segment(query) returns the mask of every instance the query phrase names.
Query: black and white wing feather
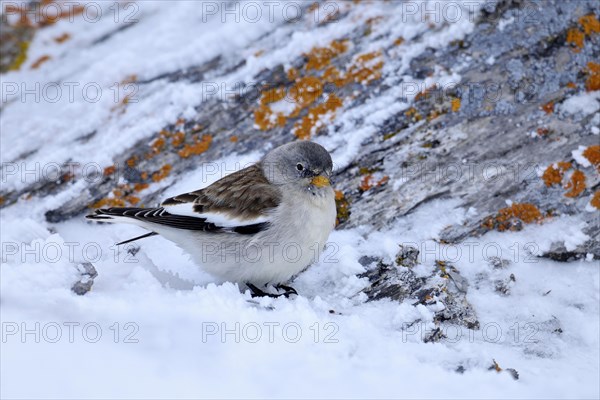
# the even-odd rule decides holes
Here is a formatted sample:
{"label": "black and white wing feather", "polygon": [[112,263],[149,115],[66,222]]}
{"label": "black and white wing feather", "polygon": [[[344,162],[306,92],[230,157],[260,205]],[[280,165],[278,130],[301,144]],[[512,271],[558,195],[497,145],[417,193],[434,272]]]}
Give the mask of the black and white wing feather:
{"label": "black and white wing feather", "polygon": [[206,188],[175,196],[164,201],[159,208],[112,208],[96,210],[94,214],[88,215],[88,219],[110,222],[131,222],[152,230],[152,226],[160,225],[178,229],[214,233],[255,234],[269,227],[272,212],[279,204],[281,200],[281,195],[278,189],[269,183],[259,163],[224,177]]}

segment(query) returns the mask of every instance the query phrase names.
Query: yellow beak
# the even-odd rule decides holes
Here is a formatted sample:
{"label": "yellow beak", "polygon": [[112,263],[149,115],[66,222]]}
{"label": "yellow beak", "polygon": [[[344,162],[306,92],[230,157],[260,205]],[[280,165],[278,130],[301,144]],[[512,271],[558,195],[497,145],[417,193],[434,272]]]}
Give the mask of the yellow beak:
{"label": "yellow beak", "polygon": [[329,186],[330,184],[330,182],[328,178],[322,175],[318,175],[311,180],[311,184],[312,184],[317,187],[321,188],[322,187]]}

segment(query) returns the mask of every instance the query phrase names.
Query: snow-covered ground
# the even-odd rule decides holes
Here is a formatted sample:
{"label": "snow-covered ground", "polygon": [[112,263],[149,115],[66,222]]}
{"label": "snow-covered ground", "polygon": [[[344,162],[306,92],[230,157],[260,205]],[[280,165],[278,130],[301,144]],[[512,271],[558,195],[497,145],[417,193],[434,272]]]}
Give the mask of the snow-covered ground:
{"label": "snow-covered ground", "polygon": [[[588,240],[577,216],[549,218],[542,224],[530,224],[519,232],[490,232],[457,246],[443,245],[436,240],[444,227],[462,222],[473,209],[464,209],[457,200],[435,200],[378,232],[369,226],[334,231],[321,260],[293,281],[300,297],[253,299],[230,282],[217,286],[174,245],[159,237],[144,239],[133,254],[113,243],[144,233],[137,227],[115,225],[92,225],[79,218],[56,224],[47,223],[44,214],[84,191],[88,183],[83,178],[57,195],[20,201],[0,211],[2,251],[0,304],[2,328],[0,385],[2,398],[307,398],[598,398],[600,394],[600,269],[590,260],[561,263],[537,257],[560,240],[570,249]],[[223,15],[220,2],[153,2],[122,3],[116,15],[113,1],[96,3],[106,16],[93,24],[80,16],[37,31],[23,69],[2,75],[1,154],[3,164],[37,149],[25,159],[28,166],[39,165],[38,173],[2,175],[2,190],[15,190],[42,176],[44,166],[74,161],[108,167],[119,152],[163,127],[195,112],[206,88],[200,83],[157,81],[143,86],[125,113],[115,113],[114,84],[134,74],[139,81],[202,63],[220,55],[231,65],[247,58],[243,68],[209,78],[218,82],[250,82],[261,69],[289,63],[315,46],[323,46],[353,30],[354,22],[386,13],[386,2],[350,6],[350,16],[331,24],[290,24],[283,12],[287,3],[250,2],[261,7],[262,16],[255,21],[250,8]],[[393,263],[399,244],[411,244],[421,250],[420,263],[414,270],[420,277],[433,275],[436,259],[451,262],[468,282],[468,298],[481,322],[479,331],[451,325],[444,326],[445,340],[425,344],[423,338],[435,328],[433,317],[441,304],[414,305],[414,298],[400,303],[387,300],[367,302],[361,291],[369,282],[356,276],[367,269],[358,260],[366,254]],[[423,36],[423,40],[404,49],[397,65],[386,64],[384,73],[393,89],[336,118],[342,133],[322,136],[318,141],[334,151],[335,165],[346,166],[378,123],[405,106],[394,104],[393,73],[408,74],[409,61],[428,47],[441,47],[471,31],[474,22],[466,17],[432,32],[421,20],[398,16],[375,28],[394,32],[388,38]],[[170,178],[147,189],[151,191],[166,187],[165,197],[207,185],[216,178],[200,167],[175,180]],[[70,289],[81,273],[74,267],[83,260],[92,262],[99,274],[90,293],[78,297]],[[32,87],[60,81],[60,100],[25,98],[8,83]],[[262,152],[231,155],[215,162],[229,171],[259,159]],[[88,46],[129,18],[137,22],[89,51]],[[100,88],[103,96],[93,103],[81,89],[87,84]],[[496,281],[505,281],[513,274],[509,297],[496,291]],[[511,261],[505,268],[493,269],[488,261],[494,255]],[[45,54],[52,57],[38,69],[30,69],[31,64]],[[426,83],[443,82],[451,75],[441,71]],[[67,32],[72,39],[58,45],[53,39]],[[267,45],[277,49],[259,58],[255,54]],[[93,131],[98,132],[84,144],[74,140]],[[66,95],[68,82],[76,82],[73,99]],[[495,360],[502,371],[489,370]],[[518,371],[518,381],[506,369]]]}

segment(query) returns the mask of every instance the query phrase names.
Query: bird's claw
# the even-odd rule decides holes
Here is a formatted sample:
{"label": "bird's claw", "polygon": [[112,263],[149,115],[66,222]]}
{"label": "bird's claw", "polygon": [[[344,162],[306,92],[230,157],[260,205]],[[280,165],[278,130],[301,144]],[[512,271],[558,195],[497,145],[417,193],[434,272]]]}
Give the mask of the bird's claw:
{"label": "bird's claw", "polygon": [[247,283],[246,286],[250,289],[251,293],[251,297],[255,298],[256,297],[266,297],[277,298],[283,296],[287,298],[293,294],[298,295],[297,291],[292,287],[285,285],[278,285],[274,287],[279,290],[284,290],[284,293],[275,294],[269,293],[264,291],[251,283]]}
{"label": "bird's claw", "polygon": [[286,285],[280,284],[274,287],[279,290],[284,290],[284,293],[280,294],[283,295],[287,298],[289,295],[293,294],[298,295],[298,292],[293,287]]}

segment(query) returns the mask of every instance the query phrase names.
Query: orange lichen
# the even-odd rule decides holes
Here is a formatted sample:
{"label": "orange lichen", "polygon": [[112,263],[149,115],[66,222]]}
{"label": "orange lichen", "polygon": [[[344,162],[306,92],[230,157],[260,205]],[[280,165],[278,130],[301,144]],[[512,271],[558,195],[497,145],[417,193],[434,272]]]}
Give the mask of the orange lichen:
{"label": "orange lichen", "polygon": [[[84,9],[83,5],[78,5],[73,7],[65,9],[60,8],[60,12],[56,15],[52,12],[45,12],[43,11],[40,13],[39,26],[45,26],[54,24],[60,20],[66,17],[70,18],[77,15],[83,13]],[[54,3],[60,5],[58,2],[52,1],[46,4]],[[42,10],[45,8],[42,6]]]}
{"label": "orange lichen", "polygon": [[204,134],[201,139],[196,136],[193,144],[186,144],[183,149],[178,151],[179,156],[183,158],[187,158],[193,155],[198,155],[208,150],[212,141],[212,135]]}
{"label": "orange lichen", "polygon": [[333,66],[329,66],[324,72],[322,76],[323,81],[329,83],[334,83],[337,87],[341,87],[345,85],[346,81],[341,72],[337,68]]}
{"label": "orange lichen", "polygon": [[62,182],[68,182],[74,179],[75,177],[75,176],[72,172],[68,172],[64,174],[60,178]]}
{"label": "orange lichen", "polygon": [[580,51],[580,49],[584,47],[585,33],[576,28],[572,28],[568,30],[567,35],[566,42],[575,46],[575,48],[574,46],[575,51]]}
{"label": "orange lichen", "polygon": [[589,62],[585,71],[588,76],[586,83],[586,91],[593,91],[600,90],[600,64],[592,62]]}
{"label": "orange lichen", "polygon": [[[125,95],[122,101],[122,104],[125,105],[129,104],[132,98],[133,98],[133,94],[130,93],[130,94]],[[124,108],[123,111],[125,111]]]}
{"label": "orange lichen", "polygon": [[[348,40],[334,40],[329,46],[313,48],[310,52],[305,54],[307,61],[304,67],[300,71],[291,67],[287,72],[287,78],[292,84],[288,90],[286,86],[281,86],[264,90],[261,94],[258,107],[254,112],[255,126],[261,130],[268,130],[278,127],[285,127],[289,119],[303,116],[299,121],[295,121],[293,131],[300,139],[307,139],[325,122],[331,119],[338,108],[342,106],[343,101],[338,97],[332,94],[325,100],[324,86],[329,83],[334,83],[338,88],[353,82],[367,84],[376,79],[381,78],[383,63],[383,57],[380,51],[363,54],[354,58],[344,72],[331,64],[332,60],[348,50]],[[293,103],[289,106],[284,104],[273,104],[284,101]]]}
{"label": "orange lichen", "polygon": [[566,88],[575,89],[577,88],[577,85],[573,82],[568,82],[566,86],[568,87]]}
{"label": "orange lichen", "polygon": [[89,206],[92,208],[115,207],[124,207],[126,204],[124,200],[119,198],[104,198]]}
{"label": "orange lichen", "polygon": [[347,80],[365,85],[369,84],[373,81],[381,78],[381,73],[384,64],[381,51],[373,51],[375,52],[366,53],[358,56],[350,67],[347,72]]}
{"label": "orange lichen", "polygon": [[261,105],[255,110],[254,114],[255,120],[255,124],[259,129],[263,130],[268,130],[273,128],[277,126],[284,127],[286,120],[285,115],[273,113],[269,106]]}
{"label": "orange lichen", "polygon": [[24,10],[18,7],[13,7],[9,5],[6,8],[6,12],[12,14],[19,13],[19,19],[12,25],[19,28],[32,28],[35,26],[34,25],[27,15],[28,10]]}
{"label": "orange lichen", "polygon": [[365,192],[375,187],[379,187],[385,184],[389,181],[389,177],[385,176],[379,180],[374,182],[374,178],[372,174],[368,174],[364,176],[363,175],[359,189],[363,192]]}
{"label": "orange lichen", "polygon": [[314,2],[308,7],[307,11],[310,12],[312,12],[318,9],[319,8],[319,4],[318,2]]}
{"label": "orange lichen", "polygon": [[0,206],[4,204],[5,200],[6,199],[2,196],[0,196]]}
{"label": "orange lichen", "polygon": [[4,5],[4,13],[8,14],[8,15],[12,14],[21,13],[22,12],[22,8],[14,4],[12,4],[8,3]]}
{"label": "orange lichen", "polygon": [[153,174],[151,179],[155,182],[156,182],[160,181],[165,178],[169,175],[172,169],[172,167],[170,164],[166,164],[158,171]]}
{"label": "orange lichen", "polygon": [[[5,5],[4,12],[7,14],[19,14],[19,17],[14,24],[15,27],[19,27],[38,28],[53,24],[66,17],[72,18],[71,17],[81,14],[84,10],[84,6],[80,5],[72,7],[63,8],[60,2],[53,1],[42,1],[41,4],[35,3],[25,4],[21,7],[9,4]],[[57,6],[51,10],[47,6],[52,3],[53,3]]]}
{"label": "orange lichen", "polygon": [[235,143],[239,142],[238,141],[238,137],[234,135],[235,136],[230,137],[230,142]]}
{"label": "orange lichen", "polygon": [[[145,183],[136,183],[134,186],[134,191],[138,192],[143,190],[149,187],[149,184]],[[147,172],[146,174],[146,178],[143,179],[147,179]]]}
{"label": "orange lichen", "polygon": [[347,221],[349,218],[350,213],[349,208],[349,202],[346,198],[342,191],[334,190],[335,194],[336,212],[337,210],[336,217],[336,226]]}
{"label": "orange lichen", "polygon": [[431,94],[431,93],[435,92],[438,88],[438,86],[435,82],[433,85],[423,90],[416,95],[414,100],[416,102],[420,100],[429,98]]}
{"label": "orange lichen", "polygon": [[541,106],[541,109],[547,114],[552,114],[554,111],[554,102],[552,101],[549,102]]}
{"label": "orange lichen", "polygon": [[153,141],[151,145],[152,151],[153,153],[157,153],[159,152],[165,147],[166,143],[165,139],[163,137],[159,137]]}
{"label": "orange lichen", "polygon": [[403,44],[405,41],[406,40],[402,37],[399,37],[393,42],[395,46],[399,46]]}
{"label": "orange lichen", "polygon": [[547,135],[551,132],[550,131],[547,127],[539,127],[541,128],[537,128],[536,133],[537,131],[538,136],[542,136],[542,137]]}
{"label": "orange lichen", "polygon": [[430,112],[431,113],[427,116],[427,120],[430,121],[437,118],[442,115],[444,114],[444,112],[439,110],[435,110],[435,109]]}
{"label": "orange lichen", "polygon": [[[100,200],[89,206],[93,208],[135,206],[140,202],[140,198],[136,194],[149,187],[148,183],[139,182],[132,185],[127,183],[118,184],[107,197]],[[171,165],[166,165],[154,174],[152,178],[155,182],[159,181],[168,175],[171,169]],[[104,175],[109,175],[115,173],[115,166],[110,166],[104,169]],[[142,172],[141,175],[142,180],[148,179],[148,172]]]}
{"label": "orange lichen", "polygon": [[295,81],[299,76],[298,70],[294,68],[290,68],[287,72],[287,79],[290,81]]}
{"label": "orange lichen", "polygon": [[311,108],[306,116],[305,116],[294,125],[293,132],[299,139],[305,140],[310,138],[312,134],[326,122],[332,119],[335,114],[335,111],[342,106],[342,101],[336,95],[331,94],[326,101]]}
{"label": "orange lichen", "polygon": [[260,104],[263,105],[268,105],[268,104],[276,102],[285,98],[286,93],[284,87],[278,87],[276,88],[270,89],[263,92],[261,97],[260,100]]}
{"label": "orange lichen", "polygon": [[316,101],[323,93],[323,84],[319,78],[312,76],[306,76],[308,77],[299,78],[290,90],[290,97],[297,106],[291,116],[296,116],[301,109],[305,108]]}
{"label": "orange lichen", "polygon": [[131,200],[129,195],[125,195],[126,191],[128,194],[131,190],[128,184],[122,184],[115,188],[114,188],[109,196],[98,201],[89,206],[93,208],[112,207],[125,207],[128,202],[130,206],[134,204],[128,201]]}
{"label": "orange lichen", "polygon": [[374,25],[378,23],[384,19],[384,17],[382,16],[377,16],[375,17],[371,17],[369,18],[364,22],[368,25]]}
{"label": "orange lichen", "polygon": [[124,199],[126,202],[132,205],[136,205],[140,202],[140,198],[136,196],[130,195],[128,197],[127,195]]}
{"label": "orange lichen", "polygon": [[493,366],[492,366],[496,371],[497,372],[501,372],[502,370],[502,369],[496,361],[497,360],[493,360]]}
{"label": "orange lichen", "polygon": [[31,65],[31,69],[37,69],[44,63],[50,60],[52,58],[48,55],[44,55],[39,58]]}
{"label": "orange lichen", "polygon": [[[254,112],[255,120],[255,124],[262,130],[266,130],[271,129],[277,126],[284,126],[288,117],[295,117],[299,115],[301,111],[309,106],[317,100],[323,93],[323,84],[319,78],[312,76],[305,76],[307,77],[298,78],[295,83],[291,88],[286,98],[286,92],[284,87],[279,87],[265,91],[261,96],[259,108]],[[269,104],[279,101],[289,101],[294,103],[294,110],[287,116],[282,113],[273,111],[269,105]]]}
{"label": "orange lichen", "polygon": [[543,172],[542,178],[546,186],[550,187],[554,185],[558,185],[562,183],[563,175],[564,177],[564,172],[571,168],[571,162],[559,162],[555,165],[551,165]]}
{"label": "orange lichen", "polygon": [[599,209],[600,211],[600,190],[595,192],[591,200],[590,199],[590,204],[597,209]]}
{"label": "orange lichen", "polygon": [[371,183],[371,181],[373,177],[371,174],[370,174],[363,176],[363,177],[359,186],[359,189],[364,192],[367,191],[373,187]]}
{"label": "orange lichen", "polygon": [[585,33],[585,35],[589,36],[593,33],[600,33],[600,21],[596,18],[594,14],[589,14],[579,18],[579,22],[583,29]]}
{"label": "orange lichen", "polygon": [[531,223],[540,221],[543,218],[541,213],[538,208],[534,205],[529,203],[514,203],[509,207],[499,210],[498,216],[500,221],[504,221],[510,218],[517,218],[526,223]]}
{"label": "orange lichen", "polygon": [[129,74],[131,75],[127,75],[121,82],[121,85],[125,85],[129,84],[134,83],[137,81],[137,75],[135,74]]}
{"label": "orange lichen", "polygon": [[600,33],[600,22],[593,14],[589,14],[584,16],[580,17],[578,21],[581,26],[582,30],[578,28],[572,28],[567,31],[567,37],[566,42],[570,44],[574,45],[574,50],[578,52],[584,47],[586,36],[590,36],[594,34]]}
{"label": "orange lichen", "polygon": [[582,154],[585,158],[589,160],[592,165],[600,172],[600,145],[593,145],[585,149]]}
{"label": "orange lichen", "polygon": [[68,33],[63,33],[63,34],[55,38],[54,39],[55,42],[60,44],[70,39],[71,37],[72,36]]}
{"label": "orange lichen", "polygon": [[337,20],[339,16],[339,8],[336,7],[334,11],[327,14],[326,15],[319,23],[320,25],[323,24],[333,21]]}
{"label": "orange lichen", "polygon": [[421,120],[422,118],[421,114],[418,112],[416,108],[412,107],[405,111],[405,115],[409,118],[412,119],[413,122],[417,122]]}
{"label": "orange lichen", "polygon": [[563,187],[569,191],[564,195],[567,197],[573,198],[578,196],[585,190],[586,186],[586,180],[585,175],[581,170],[577,170],[572,173],[570,181]]}
{"label": "orange lichen", "polygon": [[138,157],[136,156],[131,156],[126,162],[127,166],[129,166],[131,168],[135,167],[136,164],[138,160]]}
{"label": "orange lichen", "polygon": [[461,99],[459,98],[453,98],[451,101],[451,108],[452,112],[457,112],[460,110],[461,106]]}
{"label": "orange lichen", "polygon": [[174,147],[179,147],[183,145],[185,139],[185,135],[184,132],[179,131],[174,134],[171,140],[171,145]]}
{"label": "orange lichen", "polygon": [[103,175],[105,176],[113,175],[116,169],[116,167],[114,165],[106,167],[103,171]]}
{"label": "orange lichen", "polygon": [[348,47],[347,41],[344,40],[340,41],[336,40],[326,47],[316,47],[304,55],[307,57],[306,70],[320,70],[328,66],[333,58],[338,56],[346,51]]}
{"label": "orange lichen", "polygon": [[286,117],[282,114],[273,112],[269,105],[270,104],[284,99],[286,94],[284,87],[276,87],[278,88],[269,89],[263,92],[260,101],[259,108],[254,112],[255,124],[262,130],[266,130],[271,129],[277,126],[285,126]]}
{"label": "orange lichen", "polygon": [[254,53],[254,57],[258,58],[259,57],[264,54],[265,51],[261,49],[262,50],[259,50]]}
{"label": "orange lichen", "polygon": [[494,229],[501,231],[511,230],[513,231],[522,229],[522,223],[528,224],[535,222],[540,222],[543,220],[543,216],[539,209],[535,205],[528,203],[515,203],[508,207],[500,209],[496,215],[488,217],[483,221],[482,226],[488,229]]}

